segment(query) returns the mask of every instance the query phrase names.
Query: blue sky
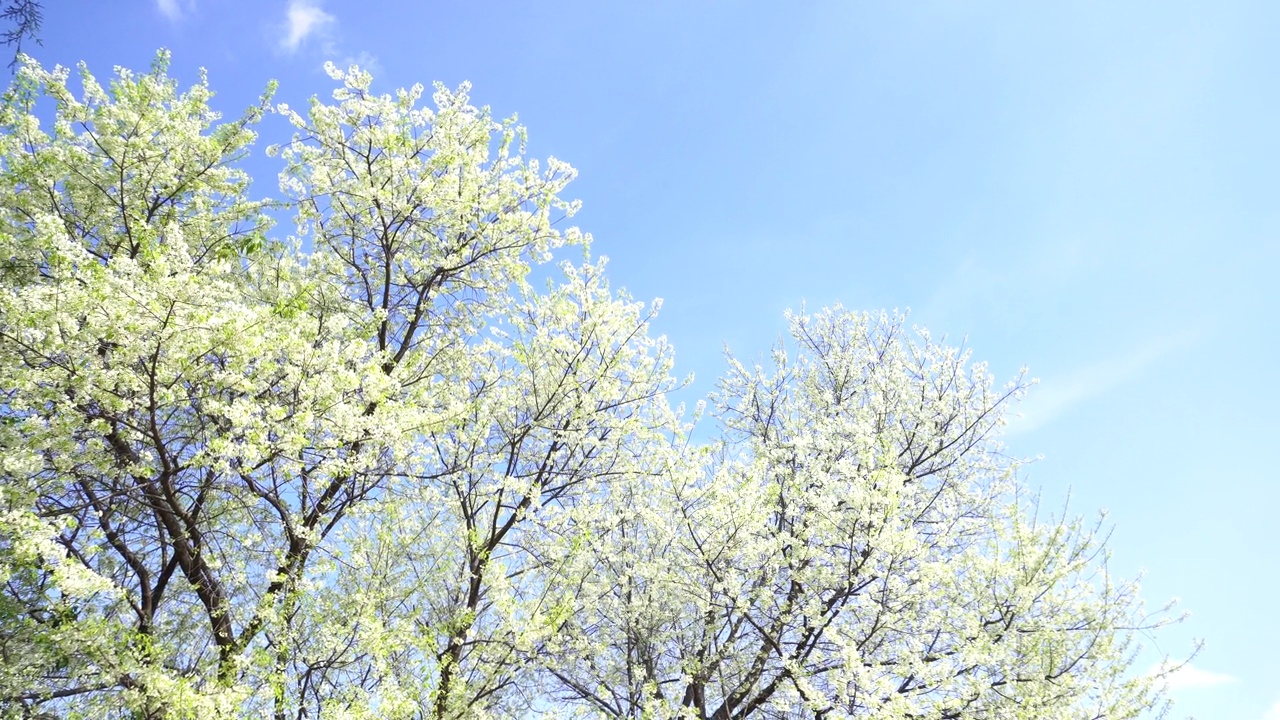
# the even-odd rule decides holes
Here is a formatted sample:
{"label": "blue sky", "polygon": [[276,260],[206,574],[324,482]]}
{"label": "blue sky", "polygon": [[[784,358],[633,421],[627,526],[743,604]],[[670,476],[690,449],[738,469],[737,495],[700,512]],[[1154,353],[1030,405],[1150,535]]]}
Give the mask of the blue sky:
{"label": "blue sky", "polygon": [[[1280,601],[1277,444],[1280,232],[1280,4],[1236,2],[754,2],[723,0],[619,2],[340,2],[336,0],[50,0],[37,58],[47,64],[85,62],[101,78],[116,64],[142,69],[162,46],[173,51],[172,73],[190,83],[203,65],[227,116],[250,104],[273,77],[282,83],[278,99],[299,106],[333,86],[320,67],[325,60],[368,67],[382,92],[417,82],[474,83],[472,98],[502,116],[517,112],[530,130],[532,155],[566,159],[582,173],[568,194],[585,202],[577,223],[595,236],[594,251],[611,257],[611,276],[638,297],[666,300],[656,330],[675,342],[680,371],[698,376],[687,400],[712,388],[725,344],[747,359],[765,351],[784,328],[781,312],[790,307],[910,308],[912,321],[967,345],[1003,379],[1025,364],[1040,381],[1007,439],[1015,455],[1042,456],[1027,472],[1049,499],[1071,496],[1076,513],[1107,507],[1115,525],[1112,566],[1128,574],[1146,568],[1145,593],[1153,606],[1177,595],[1193,617],[1160,637],[1160,646],[1177,655],[1199,636],[1209,644],[1177,682],[1175,715],[1212,720],[1280,720]],[[280,118],[267,119],[263,145],[288,133]],[[275,193],[274,178],[267,174],[256,191]]]}

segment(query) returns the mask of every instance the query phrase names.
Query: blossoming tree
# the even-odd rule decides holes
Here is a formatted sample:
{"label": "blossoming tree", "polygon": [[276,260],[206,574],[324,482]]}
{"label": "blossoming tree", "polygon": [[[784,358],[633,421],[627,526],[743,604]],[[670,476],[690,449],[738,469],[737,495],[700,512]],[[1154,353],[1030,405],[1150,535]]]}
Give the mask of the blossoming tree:
{"label": "blossoming tree", "polygon": [[588,597],[557,637],[565,651],[550,669],[563,694],[605,717],[786,718],[1129,718],[1158,704],[1158,678],[1127,673],[1134,631],[1162,623],[1163,614],[1144,615],[1133,583],[1109,577],[1098,527],[1040,517],[995,438],[1008,402],[1026,389],[1022,377],[998,390],[983,365],[921,333],[916,341],[906,337],[901,316],[855,314],[838,308],[790,317],[792,344],[776,348],[770,369],[732,361],[711,409],[723,436],[640,498],[626,487],[611,540],[568,572],[576,572]]}
{"label": "blossoming tree", "polygon": [[[1108,578],[1097,538],[1076,523],[1036,520],[994,438],[1017,384],[998,392],[981,366],[931,340],[905,340],[901,320],[831,311],[792,318],[794,348],[777,350],[772,371],[733,364],[712,404],[723,439],[696,447],[665,396],[674,387],[671,349],[647,332],[653,311],[608,287],[603,260],[563,263],[544,288],[530,281],[531,268],[588,237],[557,225],[576,208],[560,197],[573,169],[525,158],[523,129],[471,105],[466,90],[436,89],[431,109],[419,106],[422,87],[376,96],[366,72],[329,69],[339,88],[301,113],[264,100],[230,123],[211,111],[205,80],[181,93],[160,59],[148,74],[121,71],[106,89],[84,70],[80,94],[67,88],[68,72],[25,61],[0,110],[0,675],[0,712],[19,717],[857,717],[1129,717],[1160,700],[1152,679],[1127,673],[1132,631],[1146,625],[1133,585]],[[267,150],[282,159],[281,201],[253,200],[242,163],[267,112],[293,123],[293,140]],[[284,239],[271,233],[277,215],[295,225]],[[52,123],[38,120],[40,102],[52,102]]]}

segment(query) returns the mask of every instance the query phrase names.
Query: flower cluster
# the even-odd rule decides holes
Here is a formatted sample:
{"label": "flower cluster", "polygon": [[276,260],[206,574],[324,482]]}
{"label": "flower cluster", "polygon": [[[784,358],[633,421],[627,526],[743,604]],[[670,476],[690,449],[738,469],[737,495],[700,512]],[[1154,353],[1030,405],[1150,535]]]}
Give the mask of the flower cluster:
{"label": "flower cluster", "polygon": [[[1144,625],[1134,585],[1107,576],[1100,539],[1079,522],[1037,519],[995,437],[1023,380],[1001,389],[963,353],[904,331],[902,318],[832,311],[790,317],[792,342],[776,349],[770,368],[731,363],[708,410],[721,439],[698,445],[666,395],[674,388],[672,348],[649,332],[656,309],[609,288],[603,259],[561,264],[544,288],[531,283],[531,269],[590,237],[558,224],[578,207],[560,196],[575,173],[566,163],[526,158],[524,129],[471,104],[467,88],[437,88],[424,108],[422,86],[380,96],[363,70],[328,68],[339,88],[301,113],[271,102],[271,93],[230,123],[211,110],[206,80],[180,92],[161,55],[147,74],[119,70],[107,88],[82,69],[80,94],[67,87],[69,72],[25,60],[0,107],[0,716],[273,717],[978,718],[1127,717],[1159,701],[1150,681],[1127,674],[1131,633]],[[281,201],[253,200],[243,163],[267,114],[292,123],[292,139],[268,150],[282,160]],[[291,214],[292,234],[273,236],[272,217]],[[52,102],[53,123],[41,124],[37,105]]]}

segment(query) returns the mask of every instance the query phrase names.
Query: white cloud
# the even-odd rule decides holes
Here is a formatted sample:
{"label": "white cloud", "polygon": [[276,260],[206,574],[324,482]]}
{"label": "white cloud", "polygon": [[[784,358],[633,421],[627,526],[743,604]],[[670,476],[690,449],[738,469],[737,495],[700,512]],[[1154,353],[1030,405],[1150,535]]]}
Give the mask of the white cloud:
{"label": "white cloud", "polygon": [[[1166,679],[1167,687],[1172,690],[1196,689],[1214,687],[1235,683],[1239,680],[1233,675],[1206,670],[1187,663],[1172,672]],[[1280,720],[1280,702],[1271,710],[1276,713],[1274,718],[1270,715],[1266,716],[1265,720]],[[1157,665],[1148,672],[1153,675],[1160,672],[1162,666]]]}
{"label": "white cloud", "polygon": [[176,21],[183,13],[183,9],[180,4],[180,0],[156,0],[157,9],[171,21]]}
{"label": "white cloud", "polygon": [[287,7],[284,34],[280,41],[281,47],[290,52],[296,51],[306,38],[319,31],[326,26],[335,22],[335,18],[321,9],[313,0],[290,0]]}
{"label": "white cloud", "polygon": [[1106,392],[1145,370],[1166,355],[1194,343],[1200,333],[1193,328],[1174,335],[1154,338],[1123,355],[1115,356],[1081,368],[1061,376],[1043,378],[1017,409],[1020,416],[1010,422],[1008,435],[1027,432],[1048,424],[1078,404]]}
{"label": "white cloud", "polygon": [[1264,714],[1261,720],[1280,720],[1280,701],[1276,701]]}

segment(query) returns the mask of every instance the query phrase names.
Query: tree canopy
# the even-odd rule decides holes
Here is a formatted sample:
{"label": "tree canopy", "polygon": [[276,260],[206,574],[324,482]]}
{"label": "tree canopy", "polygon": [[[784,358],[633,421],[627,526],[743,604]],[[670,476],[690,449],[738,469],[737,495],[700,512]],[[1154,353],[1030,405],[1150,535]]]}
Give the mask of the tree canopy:
{"label": "tree canopy", "polygon": [[[68,89],[68,71],[24,60],[0,110],[0,702],[5,716],[122,718],[309,717],[466,718],[1129,718],[1161,704],[1160,678],[1133,672],[1136,635],[1167,620],[1144,611],[1134,582],[1110,576],[1099,526],[1040,512],[998,436],[1025,377],[999,387],[983,365],[891,314],[854,313],[839,307],[788,316],[790,335],[758,366],[733,360],[699,417],[712,439],[693,441],[690,420],[671,404],[673,349],[649,331],[656,309],[611,288],[585,234],[564,225],[578,207],[562,197],[573,168],[525,156],[525,129],[471,104],[467,87],[375,95],[367,72],[328,68],[339,87],[301,112],[272,102],[272,92],[231,122],[211,110],[206,80],[180,92],[162,54],[148,73],[121,70],[106,88],[82,68],[80,93]],[[244,162],[266,115],[292,122],[293,138],[266,151],[281,161],[279,199],[252,198]]]}

